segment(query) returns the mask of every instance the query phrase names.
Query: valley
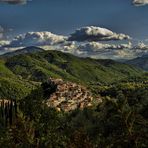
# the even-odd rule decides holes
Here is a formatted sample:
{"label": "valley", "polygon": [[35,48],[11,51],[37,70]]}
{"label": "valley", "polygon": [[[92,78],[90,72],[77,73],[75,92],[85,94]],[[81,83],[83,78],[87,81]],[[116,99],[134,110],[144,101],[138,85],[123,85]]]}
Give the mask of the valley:
{"label": "valley", "polygon": [[[133,145],[133,140],[139,144],[137,145],[147,144],[147,120],[148,76],[147,72],[131,65],[107,59],[106,60],[86,58],[81,58],[67,53],[63,53],[59,51],[43,51],[35,47],[27,47],[17,52],[6,54],[0,56],[0,103],[0,127],[5,130],[0,130],[0,146],[5,144],[5,140],[8,140],[7,146],[16,145],[38,147],[59,147],[57,146],[64,147],[74,146],[77,148],[78,144],[82,147],[91,148],[103,146],[118,145],[122,144],[124,148],[129,145]],[[127,131],[132,130],[132,134]],[[110,135],[114,133],[114,138]],[[117,137],[121,135],[121,140]],[[120,133],[124,133],[124,135],[117,134]],[[20,142],[19,139],[25,139]],[[135,136],[138,138],[133,139]],[[124,138],[125,142],[122,141]],[[139,135],[141,134],[145,137]]]}

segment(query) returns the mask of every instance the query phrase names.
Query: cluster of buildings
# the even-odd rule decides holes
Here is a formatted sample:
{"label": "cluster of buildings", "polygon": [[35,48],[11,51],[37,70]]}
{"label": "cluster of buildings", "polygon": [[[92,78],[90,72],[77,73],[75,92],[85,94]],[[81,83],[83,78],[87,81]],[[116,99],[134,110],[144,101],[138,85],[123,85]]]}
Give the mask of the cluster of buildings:
{"label": "cluster of buildings", "polygon": [[70,82],[66,82],[61,79],[53,79],[51,78],[48,80],[52,82],[50,83],[57,85],[57,89],[55,93],[54,92],[46,102],[46,104],[50,107],[56,108],[59,111],[69,111],[74,110],[80,108],[78,109],[83,109],[83,108],[92,106],[92,104],[93,98],[91,93],[83,86],[79,85],[75,83]]}

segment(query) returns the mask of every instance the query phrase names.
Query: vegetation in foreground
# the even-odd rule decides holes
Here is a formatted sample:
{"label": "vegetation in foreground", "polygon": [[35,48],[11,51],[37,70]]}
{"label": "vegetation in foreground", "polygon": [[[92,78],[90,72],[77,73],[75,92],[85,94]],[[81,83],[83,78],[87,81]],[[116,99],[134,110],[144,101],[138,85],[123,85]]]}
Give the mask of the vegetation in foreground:
{"label": "vegetation in foreground", "polygon": [[148,139],[148,116],[147,112],[148,104],[148,95],[147,84],[143,84],[143,86],[133,83],[125,83],[120,85],[123,86],[127,86],[124,88],[117,84],[116,87],[108,88],[102,91],[102,89],[98,90],[102,95],[103,102],[97,105],[90,108],[86,108],[83,110],[75,110],[71,112],[59,112],[53,109],[48,107],[42,103],[45,99],[45,92],[43,87],[40,87],[40,89],[34,90],[30,95],[23,99],[19,101],[12,107],[12,102],[7,106],[1,105],[0,118],[1,122],[0,129],[0,147],[16,147],[20,148],[29,147],[45,147],[50,148],[54,147],[59,148],[63,147],[64,148],[80,148],[84,147],[88,148],[121,147],[126,148],[130,147],[145,148],[148,146],[147,137]]}
{"label": "vegetation in foreground", "polygon": [[[10,148],[14,147],[19,148],[33,147],[62,148],[114,148],[118,147],[129,148],[148,148],[148,141],[147,143],[148,136],[148,79],[147,75],[135,68],[127,65],[111,62],[88,59],[83,59],[81,64],[81,59],[66,55],[58,52],[53,55],[52,51],[47,53],[37,54],[21,55],[2,60],[0,66],[1,70],[0,72],[1,76],[0,80],[1,84],[0,91],[1,95],[0,97],[8,100],[6,104],[3,102],[7,100],[0,100],[0,147],[5,148]],[[47,97],[47,92],[48,88],[42,87],[46,85],[40,85],[46,78],[46,71],[48,76],[61,77],[65,79],[71,79],[71,81],[76,81],[81,78],[82,83],[87,85],[95,95],[101,95],[102,103],[98,104],[94,104],[94,106],[80,110],[79,109],[69,112],[59,112],[52,108],[47,107],[43,102]],[[39,75],[35,75],[35,68],[39,69],[43,66],[44,70],[40,71]],[[90,71],[92,75],[85,75],[81,76],[81,70],[84,69],[86,73]],[[65,67],[65,71],[58,67],[64,67],[70,64],[69,70],[72,70],[71,74]],[[48,68],[60,69],[61,73],[50,70]],[[93,65],[98,66],[98,61],[101,63],[97,68],[95,71]],[[75,63],[70,63],[71,59]],[[102,78],[100,74],[105,74]],[[65,57],[70,59],[66,61]],[[96,77],[94,75],[97,70]],[[57,58],[51,58],[55,56]]]}

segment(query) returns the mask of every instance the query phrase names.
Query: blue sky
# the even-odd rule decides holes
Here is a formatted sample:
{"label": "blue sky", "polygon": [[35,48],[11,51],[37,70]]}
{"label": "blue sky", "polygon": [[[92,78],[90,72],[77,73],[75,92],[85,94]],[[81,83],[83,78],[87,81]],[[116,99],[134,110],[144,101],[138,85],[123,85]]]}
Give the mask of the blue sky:
{"label": "blue sky", "polygon": [[57,34],[66,34],[64,35],[70,34],[75,31],[75,29],[79,28],[83,26],[90,26],[90,25],[102,27],[107,28],[115,32],[120,33],[124,33],[129,35],[137,39],[143,40],[148,38],[148,5],[140,7],[136,7],[131,4],[131,0],[33,0],[25,5],[12,5],[4,3],[0,3],[0,26],[6,29],[14,29],[8,35],[14,35],[30,31],[50,31]]}

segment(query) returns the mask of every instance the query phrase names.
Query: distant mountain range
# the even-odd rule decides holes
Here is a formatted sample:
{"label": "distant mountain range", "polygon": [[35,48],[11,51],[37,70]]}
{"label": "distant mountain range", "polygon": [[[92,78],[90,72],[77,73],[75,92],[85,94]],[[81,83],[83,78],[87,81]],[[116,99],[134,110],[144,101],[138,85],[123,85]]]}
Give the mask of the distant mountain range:
{"label": "distant mountain range", "polygon": [[[49,77],[55,77],[67,79],[76,81],[87,82],[97,82],[95,81],[104,82],[113,82],[114,80],[118,80],[124,78],[125,78],[131,75],[136,75],[139,73],[139,69],[137,69],[133,67],[126,64],[122,64],[118,62],[111,60],[99,60],[88,58],[82,58],[74,56],[70,54],[63,53],[58,51],[49,51],[37,52],[43,50],[39,48],[29,47],[19,51],[15,52],[8,55],[3,55],[5,56],[1,58],[6,60],[5,65],[5,66],[15,74],[20,76],[23,78],[36,81],[41,81],[45,80]],[[29,53],[25,54],[23,54],[27,51]]]}
{"label": "distant mountain range", "polygon": [[144,70],[148,71],[148,54],[146,55],[144,55],[141,57],[139,57],[128,61],[125,63],[133,65]]}
{"label": "distant mountain range", "polygon": [[16,98],[20,98],[22,95],[25,96],[40,83],[46,81],[49,77],[56,78],[62,78],[62,79],[86,85],[91,84],[98,83],[103,84],[107,84],[119,81],[120,80],[126,79],[130,77],[137,77],[142,75],[143,71],[130,65],[129,65],[111,60],[99,60],[88,58],[82,58],[74,56],[70,54],[63,53],[58,51],[44,51],[40,48],[34,47],[28,47],[19,51],[11,52],[11,53],[0,56],[0,81],[1,85],[0,90],[0,97],[7,98],[12,98],[12,94]]}
{"label": "distant mountain range", "polygon": [[17,55],[23,54],[32,53],[44,51],[43,49],[35,46],[31,46],[24,48],[16,50],[16,51],[6,53],[1,56],[3,57],[11,57]]}

